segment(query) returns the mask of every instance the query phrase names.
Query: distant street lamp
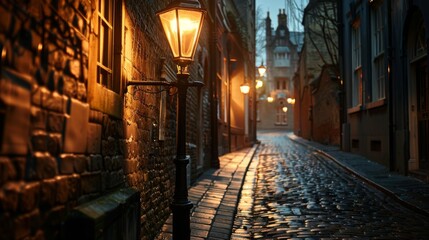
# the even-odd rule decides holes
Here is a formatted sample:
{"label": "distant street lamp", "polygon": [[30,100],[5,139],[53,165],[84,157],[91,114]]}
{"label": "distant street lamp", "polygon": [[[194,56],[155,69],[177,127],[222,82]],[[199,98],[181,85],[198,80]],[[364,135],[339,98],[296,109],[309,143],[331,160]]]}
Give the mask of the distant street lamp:
{"label": "distant street lamp", "polygon": [[243,83],[245,84],[240,85],[240,89],[241,93],[246,94],[248,94],[250,91],[250,87],[248,83]]}
{"label": "distant street lamp", "polygon": [[288,109],[285,105],[282,109],[283,112],[287,112],[288,110]]}
{"label": "distant street lamp", "polygon": [[258,89],[262,87],[263,85],[263,81],[259,79],[256,80],[256,86],[255,84],[256,89]]}
{"label": "distant street lamp", "polygon": [[267,97],[267,101],[270,103],[274,101],[274,98],[270,96],[271,97]]}
{"label": "distant street lamp", "polygon": [[177,154],[175,160],[176,170],[175,189],[173,201],[171,206],[173,214],[173,239],[178,240],[183,240],[190,239],[190,211],[193,205],[188,199],[187,178],[187,165],[190,161],[189,157],[186,153],[186,100],[188,87],[193,86],[200,86],[202,85],[188,82],[189,73],[187,67],[193,60],[197,44],[206,12],[201,6],[198,0],[184,0],[182,1],[175,1],[170,4],[163,10],[156,12],[159,18],[173,55],[173,59],[178,66],[177,80],[178,96],[177,114],[178,114],[177,127]]}
{"label": "distant street lamp", "polygon": [[262,61],[260,66],[258,67],[258,71],[260,76],[263,77],[266,71],[266,67],[263,65],[263,61]]}
{"label": "distant street lamp", "polygon": [[293,105],[294,103],[295,105],[295,99],[293,98],[287,98],[287,101],[288,103]]}

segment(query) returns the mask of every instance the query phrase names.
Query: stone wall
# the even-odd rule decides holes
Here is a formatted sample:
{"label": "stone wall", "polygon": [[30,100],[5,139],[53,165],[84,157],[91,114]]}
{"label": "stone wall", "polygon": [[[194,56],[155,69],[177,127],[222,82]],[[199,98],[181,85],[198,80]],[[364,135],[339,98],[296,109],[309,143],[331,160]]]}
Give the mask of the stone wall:
{"label": "stone wall", "polygon": [[[74,208],[122,188],[132,187],[140,192],[141,214],[141,239],[150,239],[155,236],[170,213],[169,207],[174,190],[174,165],[172,160],[175,154],[176,116],[176,98],[174,94],[165,96],[165,128],[163,140],[159,142],[160,87],[125,87],[125,80],[160,80],[161,57],[169,57],[168,47],[154,13],[170,1],[142,1],[130,0],[123,3],[124,23],[122,58],[122,90],[118,95],[124,100],[121,117],[111,115],[92,106],[89,90],[94,69],[90,64],[92,56],[96,56],[97,47],[92,44],[97,37],[93,22],[96,17],[96,2],[88,0],[43,0],[20,1],[5,0],[0,2],[0,47],[1,51],[0,110],[0,233],[1,239],[60,239],[62,232],[62,224]],[[195,143],[198,131],[203,130],[203,139],[209,134],[208,91],[206,87],[201,90],[204,116],[202,129],[196,129],[194,123],[198,120],[196,97],[198,89],[189,90],[189,101],[188,142]],[[203,63],[196,62],[191,68],[191,80],[198,80],[198,63],[204,68]],[[195,164],[197,155],[195,150],[189,152],[193,159],[193,179],[198,176]],[[208,142],[202,140],[205,154],[209,156]],[[167,60],[167,65],[174,69],[172,62]],[[206,47],[207,40],[202,42],[202,49]]]}

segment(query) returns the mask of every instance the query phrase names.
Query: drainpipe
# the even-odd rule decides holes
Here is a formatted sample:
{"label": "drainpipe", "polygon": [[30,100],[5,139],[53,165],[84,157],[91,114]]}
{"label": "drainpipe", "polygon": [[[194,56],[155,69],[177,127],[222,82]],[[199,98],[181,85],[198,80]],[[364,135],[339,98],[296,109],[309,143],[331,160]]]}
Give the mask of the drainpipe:
{"label": "drainpipe", "polygon": [[217,61],[216,60],[217,51],[216,47],[217,43],[216,36],[216,28],[217,24],[216,17],[216,13],[217,1],[213,0],[209,2],[209,11],[211,18],[212,24],[210,24],[209,50],[210,62],[209,67],[210,71],[209,75],[210,81],[210,92],[209,90],[210,98],[211,127],[211,167],[215,168],[219,168],[220,166],[218,155],[218,128],[217,109],[218,101],[217,86],[216,65]]}
{"label": "drainpipe", "polygon": [[396,147],[395,146],[396,142],[395,131],[395,127],[393,109],[394,102],[392,96],[393,96],[392,71],[393,70],[392,65],[392,37],[391,8],[391,1],[386,1],[387,15],[387,32],[388,30],[387,37],[388,41],[387,48],[387,60],[388,66],[391,72],[387,71],[387,84],[388,92],[387,90],[388,96],[387,95],[388,102],[389,134],[388,140],[389,152],[389,167],[390,171],[395,171],[397,167],[396,164],[396,155],[395,151]]}

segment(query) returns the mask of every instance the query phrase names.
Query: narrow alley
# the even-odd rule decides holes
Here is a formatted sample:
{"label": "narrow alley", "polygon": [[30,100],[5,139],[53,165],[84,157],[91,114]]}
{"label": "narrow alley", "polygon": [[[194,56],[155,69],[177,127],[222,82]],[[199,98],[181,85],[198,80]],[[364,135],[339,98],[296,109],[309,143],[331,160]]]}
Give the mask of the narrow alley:
{"label": "narrow alley", "polygon": [[346,238],[373,239],[426,239],[429,235],[429,218],[418,214],[399,204],[383,193],[374,189],[364,182],[349,174],[325,157],[293,141],[287,136],[287,132],[275,132],[266,131],[258,133],[258,139],[262,142],[250,166],[243,186],[242,197],[239,203],[233,231],[231,239],[286,239],[295,238],[316,239],[325,238],[342,239]]}

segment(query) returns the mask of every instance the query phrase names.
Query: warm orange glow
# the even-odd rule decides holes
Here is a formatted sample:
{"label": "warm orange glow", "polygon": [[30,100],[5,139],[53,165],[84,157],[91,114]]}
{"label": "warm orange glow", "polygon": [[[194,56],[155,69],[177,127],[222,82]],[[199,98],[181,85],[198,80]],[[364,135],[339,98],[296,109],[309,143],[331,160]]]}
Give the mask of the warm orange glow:
{"label": "warm orange glow", "polygon": [[250,86],[246,83],[244,85],[243,83],[240,87],[240,91],[244,94],[248,94],[250,90]]}
{"label": "warm orange glow", "polygon": [[274,101],[274,98],[272,97],[267,97],[267,101],[270,103]]}
{"label": "warm orange glow", "polygon": [[192,62],[198,40],[205,12],[203,10],[196,8],[183,8],[179,7],[174,7],[158,14],[173,55],[174,59],[180,63],[187,63]]}
{"label": "warm orange glow", "polygon": [[285,105],[282,109],[283,112],[287,112],[288,110],[288,109]]}
{"label": "warm orange glow", "polygon": [[263,81],[258,79],[256,81],[256,86],[255,86],[257,89],[262,87],[263,85]]}
{"label": "warm orange glow", "polygon": [[259,67],[258,66],[258,71],[260,76],[263,77],[266,71],[266,67],[263,65],[263,61]]}
{"label": "warm orange glow", "polygon": [[293,98],[287,98],[287,102],[290,104],[295,104],[295,99]]}

